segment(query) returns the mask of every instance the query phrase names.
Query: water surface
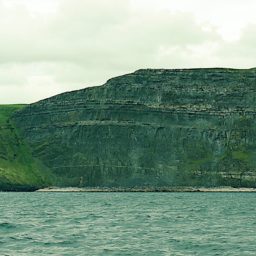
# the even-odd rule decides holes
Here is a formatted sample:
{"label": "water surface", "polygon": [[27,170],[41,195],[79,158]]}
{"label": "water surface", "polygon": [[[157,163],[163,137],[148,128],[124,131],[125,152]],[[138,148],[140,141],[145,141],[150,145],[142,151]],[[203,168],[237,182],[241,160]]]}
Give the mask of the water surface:
{"label": "water surface", "polygon": [[110,255],[240,255],[256,255],[256,193],[0,193],[0,255]]}

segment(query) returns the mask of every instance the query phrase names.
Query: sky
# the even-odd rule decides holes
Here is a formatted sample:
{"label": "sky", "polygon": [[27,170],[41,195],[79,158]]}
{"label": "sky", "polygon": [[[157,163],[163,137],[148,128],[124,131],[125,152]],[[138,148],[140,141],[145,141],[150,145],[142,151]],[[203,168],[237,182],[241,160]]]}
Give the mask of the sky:
{"label": "sky", "polygon": [[128,73],[143,68],[192,68],[215,67],[249,68],[256,67],[256,0],[250,0],[0,0],[0,104],[30,103],[67,91],[104,84],[109,78]]}

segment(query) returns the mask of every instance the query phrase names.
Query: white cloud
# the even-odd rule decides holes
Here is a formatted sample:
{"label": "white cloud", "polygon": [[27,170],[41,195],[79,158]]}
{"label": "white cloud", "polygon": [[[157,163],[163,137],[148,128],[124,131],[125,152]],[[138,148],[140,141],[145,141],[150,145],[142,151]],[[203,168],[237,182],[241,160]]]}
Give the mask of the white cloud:
{"label": "white cloud", "polygon": [[221,66],[240,67],[256,66],[255,38],[256,24],[254,13],[256,2],[248,0],[217,0],[213,1],[193,0],[93,0],[0,0],[0,31],[1,35],[0,46],[0,103],[31,102],[65,91],[81,88],[91,85],[99,85],[105,82],[110,77],[130,72],[140,68],[150,67],[155,68],[172,68]]}
{"label": "white cloud", "polygon": [[142,10],[155,10],[161,12],[164,10],[168,10],[173,13],[182,12],[192,14],[195,18],[198,23],[203,26],[215,28],[217,32],[221,35],[223,39],[227,41],[232,41],[237,40],[241,37],[241,32],[248,24],[252,23],[256,23],[255,15],[256,5],[256,1],[252,0],[207,0],[161,0],[157,1],[153,0],[132,0],[133,7]]}
{"label": "white cloud", "polygon": [[2,5],[10,10],[10,9],[25,8],[31,16],[35,17],[39,15],[44,15],[44,16],[56,14],[56,13],[58,9],[58,0],[11,0],[2,0]]}

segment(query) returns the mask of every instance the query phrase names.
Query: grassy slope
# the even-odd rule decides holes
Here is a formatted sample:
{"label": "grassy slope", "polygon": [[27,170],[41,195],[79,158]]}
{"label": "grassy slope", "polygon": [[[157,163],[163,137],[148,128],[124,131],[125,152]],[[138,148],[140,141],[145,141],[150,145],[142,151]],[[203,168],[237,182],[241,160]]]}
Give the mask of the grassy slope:
{"label": "grassy slope", "polygon": [[19,135],[18,132],[12,123],[11,124],[10,118],[14,111],[16,111],[24,107],[26,105],[0,105],[0,190],[32,190],[35,188],[50,184],[48,176],[49,174],[42,165],[33,158],[30,151],[29,147],[27,146]]}

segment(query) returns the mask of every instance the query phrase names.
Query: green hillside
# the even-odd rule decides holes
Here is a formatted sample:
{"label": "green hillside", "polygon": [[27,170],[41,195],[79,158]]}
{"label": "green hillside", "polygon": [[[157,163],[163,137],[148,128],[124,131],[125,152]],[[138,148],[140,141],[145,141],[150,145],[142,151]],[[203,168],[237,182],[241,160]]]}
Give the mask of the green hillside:
{"label": "green hillside", "polygon": [[16,111],[21,109],[25,107],[25,105],[0,105],[0,190],[4,190],[19,191],[19,190],[26,191],[34,190],[35,188],[43,186],[49,184],[49,178],[45,178],[50,174],[47,171],[41,172],[42,169],[44,169],[40,163],[33,159],[29,148],[21,137],[20,137],[18,132],[10,120],[10,116]]}

